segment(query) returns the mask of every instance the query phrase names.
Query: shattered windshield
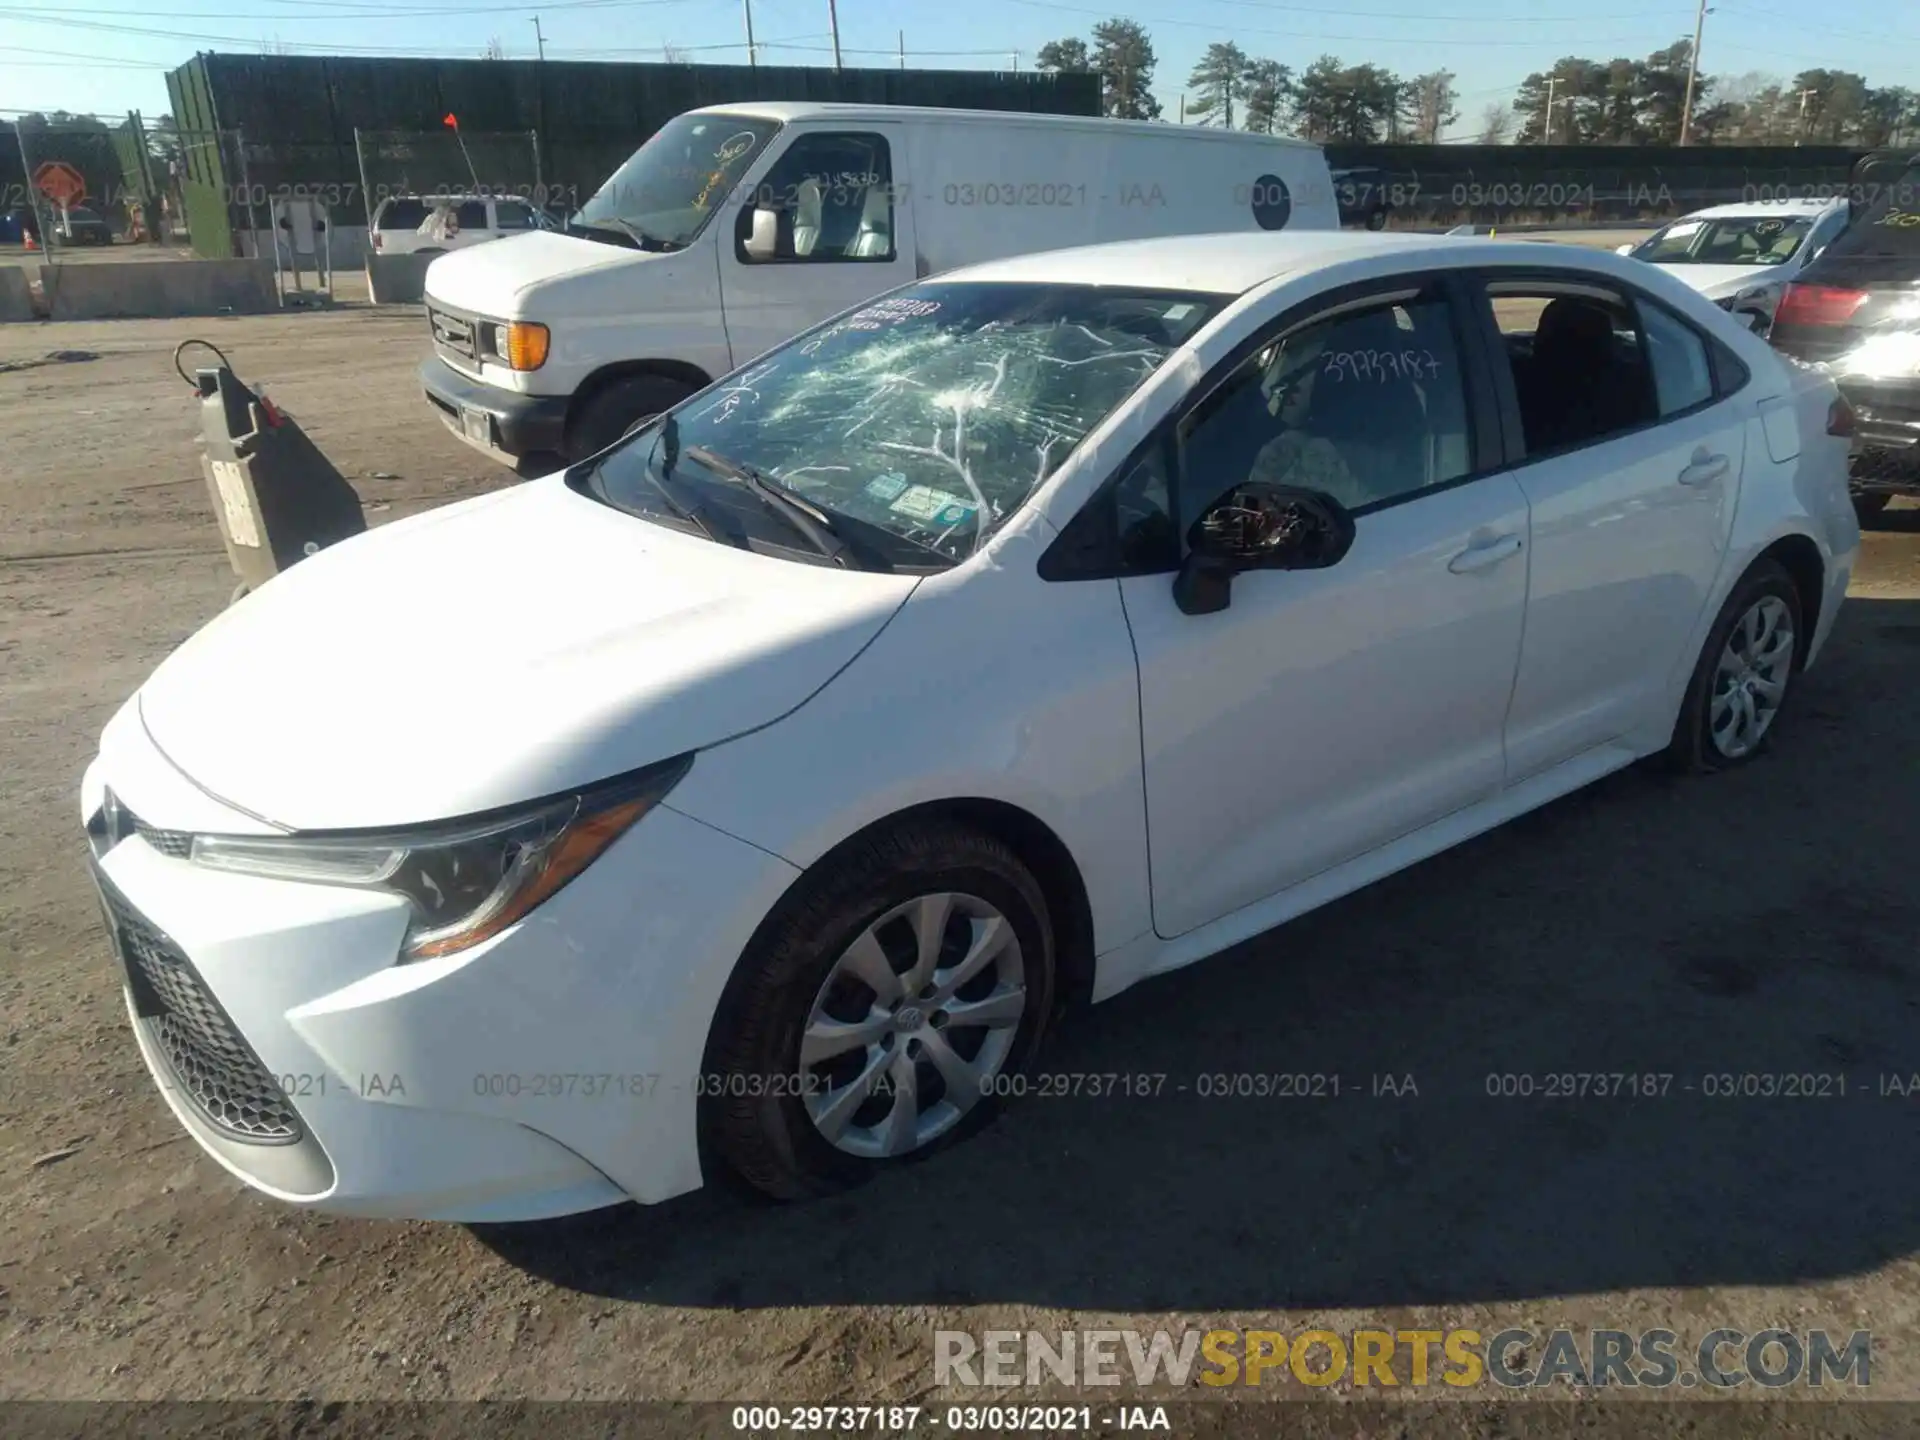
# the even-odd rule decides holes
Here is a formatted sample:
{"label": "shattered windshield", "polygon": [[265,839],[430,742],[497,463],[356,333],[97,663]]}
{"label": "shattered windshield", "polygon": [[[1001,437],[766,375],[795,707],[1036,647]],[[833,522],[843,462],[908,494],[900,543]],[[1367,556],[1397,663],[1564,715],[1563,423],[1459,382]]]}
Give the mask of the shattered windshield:
{"label": "shattered windshield", "polygon": [[680,248],[690,243],[742,176],[780,124],[763,118],[690,112],[671,119],[607,180],[581,208],[575,222],[578,226],[619,234],[649,248]]}
{"label": "shattered windshield", "polygon": [[599,462],[594,486],[611,504],[640,513],[658,514],[663,486],[721,500],[750,474],[769,480],[846,530],[886,536],[895,555],[907,549],[938,565],[964,560],[1066,460],[1082,439],[1216,312],[1220,296],[1041,284],[935,283],[900,290],[786,344],[672,412],[669,422],[639,433]]}

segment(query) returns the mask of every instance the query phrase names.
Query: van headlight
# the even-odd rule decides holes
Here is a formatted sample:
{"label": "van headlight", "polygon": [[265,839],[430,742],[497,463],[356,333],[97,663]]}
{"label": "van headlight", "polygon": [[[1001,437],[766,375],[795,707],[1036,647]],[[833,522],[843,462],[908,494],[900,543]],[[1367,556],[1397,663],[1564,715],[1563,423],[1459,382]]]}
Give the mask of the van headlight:
{"label": "van headlight", "polygon": [[540,369],[549,356],[551,336],[547,325],[528,321],[484,322],[480,328],[485,350],[490,357],[501,361],[516,371],[528,372]]}
{"label": "van headlight", "polygon": [[404,962],[455,954],[507,929],[565,886],[662,799],[692,764],[690,754],[590,789],[493,814],[406,831],[356,832],[265,837],[193,835],[189,855],[193,862],[210,868],[269,878],[382,890],[406,898],[413,912],[401,954]]}

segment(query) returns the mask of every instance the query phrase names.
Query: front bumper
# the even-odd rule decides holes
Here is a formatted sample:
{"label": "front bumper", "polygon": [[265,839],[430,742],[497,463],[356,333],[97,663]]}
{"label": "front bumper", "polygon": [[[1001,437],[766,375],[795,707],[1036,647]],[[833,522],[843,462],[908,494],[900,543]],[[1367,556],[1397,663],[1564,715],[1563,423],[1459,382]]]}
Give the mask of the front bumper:
{"label": "front bumper", "polygon": [[[221,828],[205,794],[170,811],[169,795],[185,783],[122,712],[82,782],[83,818],[100,812],[108,790],[149,828],[102,845],[96,859],[139,1049],[176,1118],[218,1163],[256,1189],[290,1203],[341,1214],[476,1222],[539,1219],[632,1199],[657,1202],[701,1184],[695,1105],[697,1073],[720,992],[755,923],[795,876],[791,866],[664,806],[655,808],[571,884],[511,930],[454,957],[397,966],[406,919],[403,903],[383,893],[220,873],[171,854],[166,828]],[[229,829],[259,829],[236,811]]]}
{"label": "front bumper", "polygon": [[[524,458],[562,453],[570,397],[524,395],[485,384],[462,374],[436,356],[421,363],[418,373],[426,397],[456,436],[500,462],[513,465]],[[483,435],[468,428],[469,417],[486,428]]]}

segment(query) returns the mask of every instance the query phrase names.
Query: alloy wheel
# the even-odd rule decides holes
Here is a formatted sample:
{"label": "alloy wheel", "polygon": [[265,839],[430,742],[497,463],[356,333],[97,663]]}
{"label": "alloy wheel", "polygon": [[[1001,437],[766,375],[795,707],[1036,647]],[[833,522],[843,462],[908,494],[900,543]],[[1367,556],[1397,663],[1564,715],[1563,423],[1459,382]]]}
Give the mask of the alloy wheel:
{"label": "alloy wheel", "polygon": [[1738,618],[1715,668],[1709,711],[1709,736],[1716,751],[1730,761],[1745,758],[1757,748],[1775,720],[1789,684],[1795,648],[1794,622],[1790,608],[1778,595],[1762,595]]}
{"label": "alloy wheel", "polygon": [[808,1115],[822,1137],[843,1153],[870,1159],[905,1155],[934,1142],[992,1091],[1011,1054],[1028,1003],[1024,959],[1013,925],[997,908],[976,896],[944,892],[921,895],[890,909],[869,924],[836,961],[816,997],[802,1036],[799,1060]]}

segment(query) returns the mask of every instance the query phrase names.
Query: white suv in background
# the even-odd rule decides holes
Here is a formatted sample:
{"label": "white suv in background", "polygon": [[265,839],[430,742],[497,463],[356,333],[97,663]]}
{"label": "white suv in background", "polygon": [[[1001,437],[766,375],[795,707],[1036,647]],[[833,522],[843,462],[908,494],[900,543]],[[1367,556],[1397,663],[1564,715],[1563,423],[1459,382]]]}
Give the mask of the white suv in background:
{"label": "white suv in background", "polygon": [[381,254],[441,253],[532,230],[553,228],[544,215],[528,200],[510,197],[486,198],[472,195],[408,196],[388,196],[376,207],[370,232],[372,249]]}

